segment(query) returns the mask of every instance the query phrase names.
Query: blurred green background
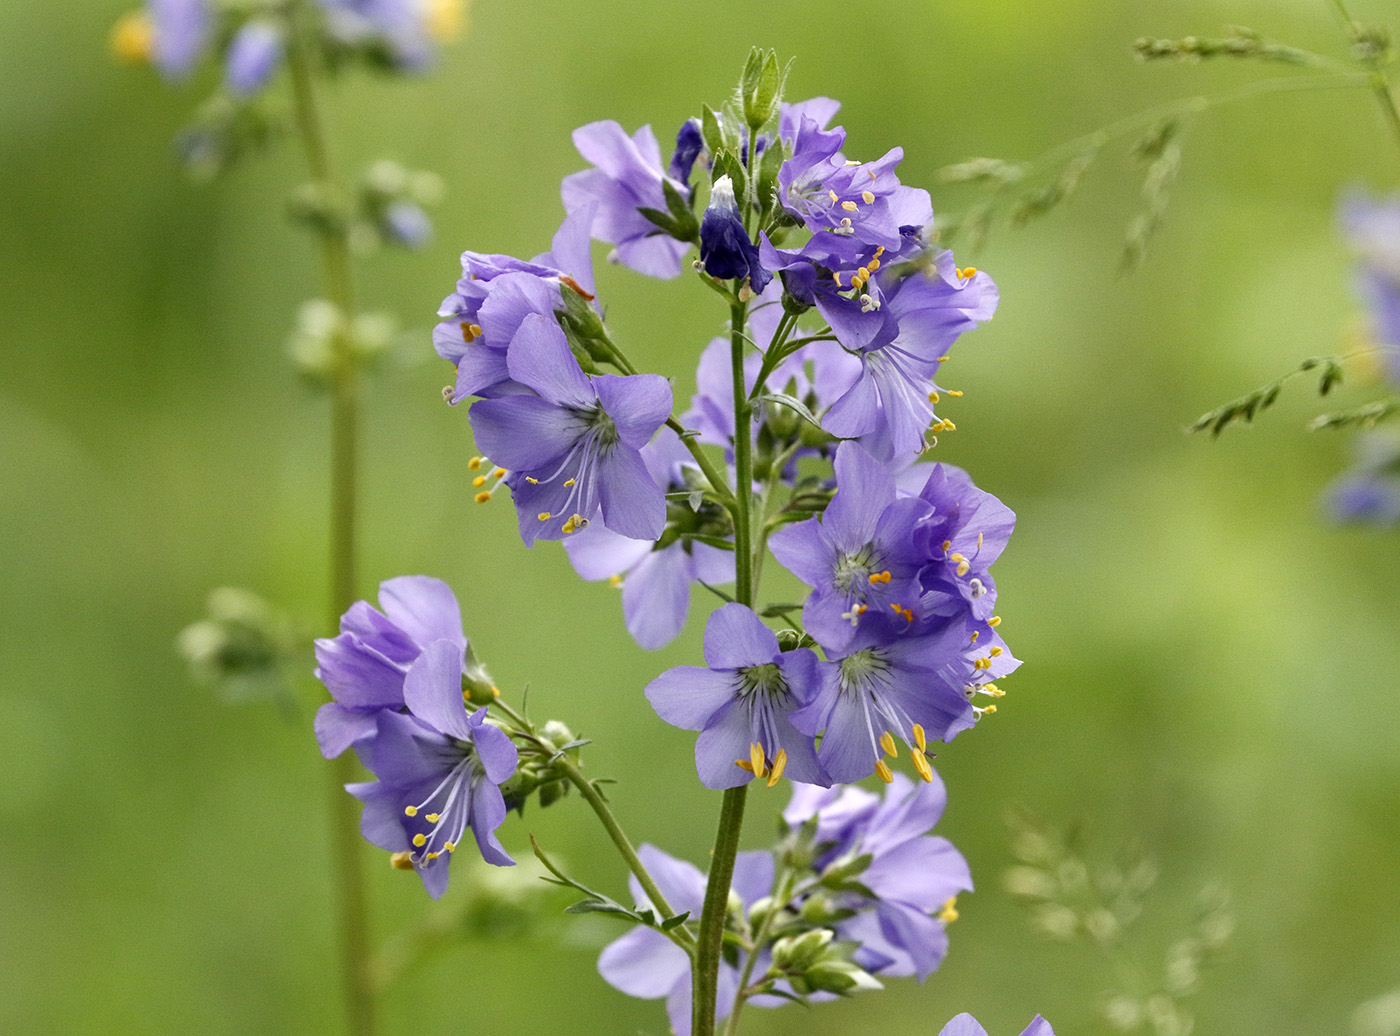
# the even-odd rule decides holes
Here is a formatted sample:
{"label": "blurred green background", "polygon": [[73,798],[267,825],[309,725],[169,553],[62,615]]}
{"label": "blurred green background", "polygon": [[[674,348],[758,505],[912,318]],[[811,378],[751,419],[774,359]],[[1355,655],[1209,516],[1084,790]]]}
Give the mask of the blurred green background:
{"label": "blurred green background", "polygon": [[[998,570],[1006,638],[1025,661],[997,715],[938,754],[952,800],[942,830],[969,856],[979,891],[962,898],[948,962],[929,982],[814,1010],[751,1011],[749,1033],[927,1033],[964,1009],[1002,1036],[1042,1011],[1063,1036],[1107,1031],[1096,1010],[1115,976],[1091,950],[1038,937],[999,880],[1009,862],[1005,812],[1020,804],[1058,826],[1081,824],[1096,859],[1139,844],[1163,874],[1129,943],[1153,975],[1209,882],[1232,891],[1238,932],[1194,1004],[1202,1034],[1345,1034],[1354,1007],[1400,985],[1400,658],[1397,538],[1321,523],[1317,492],[1348,459],[1345,437],[1301,431],[1317,402],[1300,383],[1261,424],[1212,442],[1182,434],[1191,418],[1314,354],[1340,351],[1358,310],[1333,209],[1342,184],[1395,187],[1396,151],[1370,95],[1339,91],[1264,97],[1197,122],[1168,219],[1141,271],[1114,276],[1125,224],[1140,207],[1140,173],[1111,148],[1066,209],[958,259],[991,271],[1003,291],[997,320],[962,340],[944,379],[967,394],[946,411],[959,427],[937,449],[1017,510],[1020,526]],[[305,172],[291,140],[213,184],[192,184],[176,167],[169,142],[201,95],[112,62],[105,42],[122,0],[66,5],[20,0],[0,6],[0,908],[0,1033],[339,1033],[329,882],[326,770],[308,728],[322,691],[306,678],[296,724],[266,705],[228,706],[190,679],[172,644],[215,585],[251,586],[322,634],[326,584],[326,405],[287,365],[284,345],[299,303],[320,291],[313,244],[285,220],[284,198]],[[906,148],[901,176],[951,212],[968,198],[935,185],[934,170],[976,154],[1027,158],[1128,112],[1275,73],[1268,68],[1137,64],[1132,39],[1214,32],[1228,22],[1340,56],[1346,48],[1326,2],[899,0],[842,5],[477,2],[468,34],[417,82],[348,77],[327,98],[337,162],[348,171],[386,154],[446,177],[435,244],[413,257],[380,255],[360,267],[364,303],[396,312],[411,333],[374,379],[366,411],[361,594],[393,574],[429,572],[457,588],[470,636],[503,686],[590,738],[589,771],[617,778],[616,809],[635,838],[703,862],[718,801],[694,781],[690,734],[663,726],[639,694],[657,671],[697,659],[701,621],[666,651],[645,655],[626,638],[613,591],[576,580],[557,547],[521,548],[508,505],[473,506],[466,415],[439,402],[451,370],[431,353],[427,334],[464,248],[529,256],[545,249],[561,217],[557,180],[581,166],[568,132],[595,118],[652,124],[664,141],[703,102],[721,102],[753,43],[797,57],[788,95],[839,97],[854,154]],[[386,1032],[664,1032],[661,1005],[626,999],[596,978],[596,953],[621,927],[562,916],[551,893],[537,922],[512,939],[473,935],[412,969],[386,999]],[[602,269],[599,292],[633,358],[691,388],[694,357],[727,315],[702,288]],[[504,826],[505,846],[524,861],[530,831],[586,882],[623,896],[623,873],[577,799]],[[421,887],[366,846],[377,942],[428,909]],[[766,845],[785,791],[753,794],[746,844]],[[1358,18],[1395,18],[1394,5],[1357,2]],[[479,880],[463,867],[448,900]]]}

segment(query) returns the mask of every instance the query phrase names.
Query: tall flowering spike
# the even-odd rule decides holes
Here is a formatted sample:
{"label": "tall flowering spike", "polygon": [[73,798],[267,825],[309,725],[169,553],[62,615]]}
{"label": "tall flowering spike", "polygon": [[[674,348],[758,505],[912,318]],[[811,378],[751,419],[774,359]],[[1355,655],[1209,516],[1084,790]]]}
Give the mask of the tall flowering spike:
{"label": "tall flowering spike", "polygon": [[499,786],[513,775],[518,761],[517,750],[505,733],[486,723],[486,708],[467,714],[462,693],[463,663],[456,642],[442,639],[429,644],[409,668],[404,683],[405,712],[380,711],[375,735],[355,745],[361,760],[379,781],[348,785],[346,789],[363,801],[362,832],[370,842],[394,854],[396,866],[410,866],[417,871],[431,897],[439,898],[447,888],[449,862],[470,829],[483,859],[500,867],[514,864],[493,833],[506,818],[506,806]]}
{"label": "tall flowering spike", "polygon": [[468,645],[457,600],[444,582],[425,576],[404,576],[384,581],[380,586],[380,610],[361,600],[342,616],[339,636],[316,640],[317,675],[334,699],[317,710],[314,733],[326,758],[336,757],[353,744],[375,734],[379,713],[384,710],[396,711],[404,707],[404,682],[407,672],[429,644],[442,640],[453,644],[464,661]]}
{"label": "tall flowering spike", "polygon": [[660,278],[676,277],[681,271],[680,261],[689,244],[670,237],[638,210],[645,208],[666,212],[668,208],[663,185],[667,183],[684,197],[688,195],[689,186],[663,173],[659,144],[649,126],[643,126],[630,138],[616,121],[608,120],[588,124],[574,131],[573,139],[578,151],[595,167],[565,177],[560,188],[564,206],[570,214],[582,208],[593,207],[592,237],[615,245],[615,260],[638,272]]}
{"label": "tall flowering spike", "polygon": [[506,353],[509,376],[529,392],[476,402],[470,412],[477,444],[494,462],[510,470],[508,480],[518,513],[522,539],[529,546],[538,538],[557,539],[586,526],[600,514],[610,530],[635,539],[656,539],[666,523],[664,492],[649,473],[639,452],[671,413],[672,398],[669,383],[658,375],[584,375],[557,323],[546,316],[527,314]]}
{"label": "tall flowering spike", "polygon": [[697,769],[702,784],[715,790],[736,787],[760,776],[772,787],[782,776],[804,783],[826,786],[831,784],[813,749],[816,727],[797,719],[799,712],[812,701],[821,681],[822,663],[807,649],[782,652],[775,634],[748,607],[732,602],[713,612],[705,630],[705,655],[709,668],[682,666],[668,670],[649,684],[644,694],[663,720],[681,728],[701,731],[695,750]]}
{"label": "tall flowering spike", "polygon": [[[674,1036],[690,1036],[692,1015],[690,958],[686,953],[655,928],[639,927],[606,946],[598,960],[598,970],[606,982],[630,996],[645,999],[665,998],[668,1016]],[[706,877],[690,863],[676,859],[650,845],[639,846],[637,854],[674,910],[699,917],[705,896]],[[734,864],[731,894],[742,907],[737,920],[742,921],[747,908],[771,892],[774,876],[774,857],[768,852],[739,853]],[[726,1018],[738,989],[741,960],[738,965],[721,960],[719,967],[716,1021]],[[645,896],[635,877],[629,877],[629,885],[639,909],[656,909]]]}
{"label": "tall flowering spike", "polygon": [[749,279],[753,291],[762,292],[772,278],[760,263],[758,250],[746,231],[736,203],[732,180],[724,174],[714,182],[710,199],[702,219],[700,229],[700,258],[707,274],[718,279]]}

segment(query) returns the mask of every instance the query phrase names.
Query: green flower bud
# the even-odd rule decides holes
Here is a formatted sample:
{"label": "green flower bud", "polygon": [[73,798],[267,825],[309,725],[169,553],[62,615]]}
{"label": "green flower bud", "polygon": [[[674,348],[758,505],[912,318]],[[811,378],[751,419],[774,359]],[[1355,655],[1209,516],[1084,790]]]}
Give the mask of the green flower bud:
{"label": "green flower bud", "polygon": [[813,989],[833,993],[844,996],[863,991],[883,989],[883,986],[875,978],[851,961],[837,960],[825,960],[808,969],[804,975],[805,980]]}
{"label": "green flower bud", "polygon": [[774,966],[785,972],[805,973],[821,960],[834,937],[834,933],[828,929],[823,928],[806,932],[796,936],[789,936],[776,941],[772,949]]}

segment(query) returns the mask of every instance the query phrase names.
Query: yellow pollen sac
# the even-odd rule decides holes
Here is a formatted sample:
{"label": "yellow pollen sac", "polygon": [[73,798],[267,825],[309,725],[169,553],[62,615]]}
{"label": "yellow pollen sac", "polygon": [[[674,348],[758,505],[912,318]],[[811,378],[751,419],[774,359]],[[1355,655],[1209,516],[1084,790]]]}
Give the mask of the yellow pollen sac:
{"label": "yellow pollen sac", "polygon": [[390,860],[391,866],[400,870],[413,870],[412,854],[406,851],[391,853]]}
{"label": "yellow pollen sac", "polygon": [[480,325],[468,322],[462,322],[460,326],[463,338],[465,343],[469,344],[473,342],[482,335],[483,331]]}
{"label": "yellow pollen sac", "polygon": [[[526,476],[526,481],[533,485],[539,485],[538,480],[530,476]],[[484,482],[484,476],[479,478]]]}
{"label": "yellow pollen sac", "polygon": [[946,362],[952,358],[948,355],[945,355],[938,358],[936,362],[941,363]]}
{"label": "yellow pollen sac", "polygon": [[914,613],[909,608],[905,608],[900,612],[907,623],[912,623],[914,619]]}
{"label": "yellow pollen sac", "polygon": [[971,266],[958,270],[957,273],[958,277],[962,279],[968,279],[976,275],[978,271],[976,267]]}
{"label": "yellow pollen sac", "polygon": [[878,246],[873,256],[877,259],[883,255],[886,250],[884,246]]}
{"label": "yellow pollen sac", "polygon": [[144,11],[127,13],[120,18],[113,27],[109,42],[112,53],[121,60],[131,63],[145,63],[150,61],[154,47],[154,27],[148,14]]}
{"label": "yellow pollen sac", "polygon": [[964,555],[960,553],[952,553],[948,555],[948,560],[952,561],[956,563],[961,563],[967,561]]}
{"label": "yellow pollen sac", "polygon": [[950,540],[945,540],[942,545],[942,550],[946,552],[951,549],[952,544]]}
{"label": "yellow pollen sac", "polygon": [[440,815],[436,813],[431,813],[426,815],[425,819],[430,823],[435,824],[440,820]]}
{"label": "yellow pollen sac", "polygon": [[979,531],[977,541],[977,545],[979,552],[982,547],[984,540],[984,535]]}
{"label": "yellow pollen sac", "polygon": [[456,844],[449,841],[444,844],[444,849],[448,854],[455,852]]}
{"label": "yellow pollen sac", "polygon": [[890,606],[893,611],[897,614],[901,613],[901,606],[897,603],[892,603]]}
{"label": "yellow pollen sac", "polygon": [[839,201],[839,197],[834,190],[829,190],[829,198],[832,203],[835,203]]}
{"label": "yellow pollen sac", "polygon": [[485,459],[479,456],[473,456],[468,462],[468,468],[471,470],[478,470]]}
{"label": "yellow pollen sac", "polygon": [[407,806],[404,810],[405,815],[411,817],[415,817],[418,811],[416,806]]}
{"label": "yellow pollen sac", "polygon": [[549,520],[552,516],[550,512],[545,511],[537,514],[538,520],[542,522]]}
{"label": "yellow pollen sac", "polygon": [[916,745],[920,753],[924,752],[927,745],[926,734],[924,729],[921,725],[916,723],[912,727],[912,733],[914,737]]}
{"label": "yellow pollen sac", "polygon": [[982,711],[987,714],[992,714],[997,712],[997,708],[995,704],[988,704]]}
{"label": "yellow pollen sac", "polygon": [[483,504],[490,500],[492,495],[490,491],[482,491],[474,497],[476,503]]}
{"label": "yellow pollen sac", "polygon": [[990,658],[977,658],[974,663],[974,667],[979,670],[986,670],[990,668],[991,664]]}
{"label": "yellow pollen sac", "polygon": [[494,698],[499,698],[501,694],[497,686],[492,685],[490,689],[491,693]]}
{"label": "yellow pollen sac", "polygon": [[946,924],[952,923],[958,919],[959,914],[956,908],[956,897],[950,897],[943,905],[938,917],[942,921]]}
{"label": "yellow pollen sac", "polygon": [[501,467],[495,467],[491,474],[498,479],[505,477],[508,473],[506,468]]}
{"label": "yellow pollen sac", "polygon": [[928,395],[928,399],[930,403],[937,404],[940,400],[939,394],[935,391],[931,391]]}
{"label": "yellow pollen sac", "polygon": [[421,847],[426,844],[427,840],[426,835],[420,833],[413,836],[412,842],[415,847]]}
{"label": "yellow pollen sac", "polygon": [[950,396],[957,397],[962,397],[965,393],[961,390],[946,390]]}
{"label": "yellow pollen sac", "polygon": [[608,578],[609,585],[615,588],[621,587],[623,583],[623,579],[620,575],[614,574]]}
{"label": "yellow pollen sac", "polygon": [[990,627],[995,628],[1001,624],[1001,618],[995,615],[987,620],[987,623]]}
{"label": "yellow pollen sac", "polygon": [[759,743],[755,742],[750,745],[750,761],[752,768],[752,772],[757,776],[763,777],[768,771],[762,746]]}
{"label": "yellow pollen sac", "polygon": [[566,535],[571,534],[576,528],[572,517],[566,521],[561,528],[561,532]]}
{"label": "yellow pollen sac", "polygon": [[999,647],[993,647],[988,654],[992,657],[998,657],[1003,653],[1003,649]]}
{"label": "yellow pollen sac", "polygon": [[785,769],[787,758],[787,754],[785,750],[780,748],[773,761],[772,768],[765,785],[770,788],[774,787],[780,779]]}
{"label": "yellow pollen sac", "polygon": [[956,573],[959,577],[965,576],[970,570],[970,563],[965,560],[957,564]]}
{"label": "yellow pollen sac", "polygon": [[750,760],[746,759],[739,759],[735,761],[735,765],[747,772],[754,773],[753,766]]}
{"label": "yellow pollen sac", "polygon": [[487,480],[487,476],[479,475],[473,478],[472,483],[473,487],[479,488],[485,484]]}
{"label": "yellow pollen sac", "polygon": [[[563,483],[563,487],[573,487],[576,483],[576,479],[570,478]],[[535,480],[529,480],[533,482]]]}
{"label": "yellow pollen sac", "polygon": [[834,281],[839,287],[841,284],[841,275],[840,271],[834,271],[833,276]]}
{"label": "yellow pollen sac", "polygon": [[858,207],[857,203],[853,201],[846,201],[841,203],[842,210],[851,211],[856,211]]}
{"label": "yellow pollen sac", "polygon": [[933,779],[933,772],[926,756],[921,753],[914,753],[912,756],[912,762],[915,770],[921,779],[926,783],[931,783]]}
{"label": "yellow pollen sac", "polygon": [[982,690],[993,697],[999,698],[1004,697],[1006,692],[998,687],[993,683],[987,683],[982,686]]}
{"label": "yellow pollen sac", "polygon": [[979,631],[973,631],[970,635],[970,642],[975,643],[979,638]]}
{"label": "yellow pollen sac", "polygon": [[426,855],[426,859],[429,861],[435,860],[439,858],[441,854],[438,852],[430,852]]}
{"label": "yellow pollen sac", "polygon": [[868,190],[862,193],[862,199],[867,204],[873,204],[875,197],[873,193]]}
{"label": "yellow pollen sac", "polygon": [[888,765],[881,759],[876,762],[875,767],[875,772],[884,783],[892,783],[893,779],[893,774]]}
{"label": "yellow pollen sac", "polygon": [[898,756],[896,743],[890,731],[886,730],[882,734],[879,739],[880,746],[889,757],[894,758]]}
{"label": "yellow pollen sac", "polygon": [[866,265],[866,269],[873,272],[879,269],[882,264],[879,258],[872,258]]}
{"label": "yellow pollen sac", "polygon": [[869,606],[862,604],[857,607],[856,611],[857,615],[863,615],[867,610]]}

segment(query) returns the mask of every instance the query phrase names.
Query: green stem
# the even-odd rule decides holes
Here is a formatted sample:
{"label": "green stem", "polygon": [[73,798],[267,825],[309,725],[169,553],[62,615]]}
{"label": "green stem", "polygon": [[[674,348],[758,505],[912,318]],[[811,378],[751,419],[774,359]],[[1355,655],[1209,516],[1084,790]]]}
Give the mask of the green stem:
{"label": "green stem", "polygon": [[[719,968],[729,896],[746,801],[747,784],[724,792],[705,894],[692,969],[692,1036],[714,1036]],[[736,602],[752,608],[755,601],[753,542],[752,538],[753,480],[751,429],[752,409],[744,377],[746,303],[736,298],[731,303],[731,356],[735,425],[735,496],[734,517],[736,568]]]}
{"label": "green stem", "polygon": [[[532,725],[526,718],[505,702],[498,699],[491,705],[508,717],[518,733],[555,758],[553,764],[577,789],[593,810],[629,869],[638,880],[654,908],[661,913],[663,918],[674,916],[674,911],[638,856],[632,844],[604,798],[578,767],[551,742],[535,733]],[[693,941],[684,927],[679,927],[666,934],[688,951],[693,945]]]}
{"label": "green stem", "polygon": [[693,434],[688,434],[686,429],[673,417],[667,419],[666,424],[676,432],[710,483],[715,493],[727,508],[733,511],[736,505],[725,478],[719,471],[697,443]]}
{"label": "green stem", "polygon": [[[329,624],[333,629],[356,598],[355,537],[359,376],[347,329],[353,317],[355,303],[348,242],[342,230],[323,232],[320,239],[326,293],[343,320],[332,342],[330,476],[331,480]],[[332,851],[338,897],[342,979],[350,1032],[358,1036],[373,1036],[377,1029],[369,941],[367,899],[356,801],[344,792],[344,784],[357,778],[356,759],[347,752],[332,766]],[[316,101],[313,72],[315,61],[304,4],[292,11],[296,22],[288,58],[296,118],[311,177],[321,190],[329,193],[334,181]]]}

